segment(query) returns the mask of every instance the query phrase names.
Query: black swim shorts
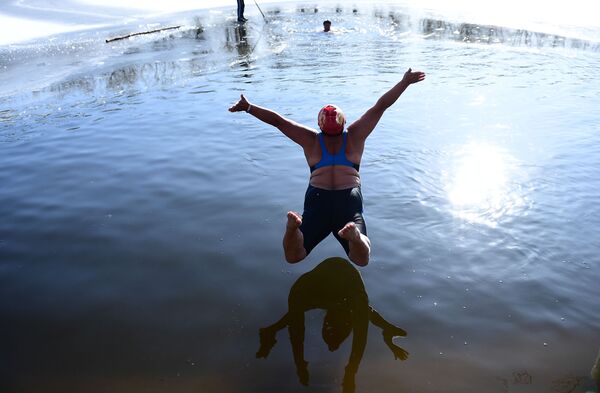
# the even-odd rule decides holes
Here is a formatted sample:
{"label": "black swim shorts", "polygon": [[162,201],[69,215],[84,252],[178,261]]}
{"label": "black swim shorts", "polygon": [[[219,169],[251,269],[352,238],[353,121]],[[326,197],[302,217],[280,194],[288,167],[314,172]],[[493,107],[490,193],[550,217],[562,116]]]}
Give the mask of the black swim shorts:
{"label": "black swim shorts", "polygon": [[305,195],[304,210],[302,217],[302,225],[299,227],[303,234],[304,240],[304,247],[308,255],[314,247],[331,233],[333,233],[348,255],[349,249],[349,245],[348,241],[339,237],[337,233],[341,229],[349,222],[354,222],[361,233],[365,235],[367,234],[365,222],[363,216],[363,199],[360,187],[338,190],[325,190],[309,185]]}

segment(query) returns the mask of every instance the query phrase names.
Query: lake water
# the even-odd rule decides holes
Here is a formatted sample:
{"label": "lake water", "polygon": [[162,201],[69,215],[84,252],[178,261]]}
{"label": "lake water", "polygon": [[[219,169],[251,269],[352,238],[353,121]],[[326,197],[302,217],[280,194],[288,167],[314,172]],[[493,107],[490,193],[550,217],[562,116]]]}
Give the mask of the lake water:
{"label": "lake water", "polygon": [[[366,219],[372,244],[371,264],[360,269],[372,304],[386,319],[409,332],[396,342],[411,353],[407,361],[394,360],[376,327],[370,328],[369,341],[356,379],[358,392],[584,392],[594,389],[589,373],[600,346],[600,236],[600,41],[451,19],[438,14],[414,14],[400,7],[329,4],[317,8],[291,4],[263,6],[268,23],[255,11],[245,26],[235,24],[232,9],[199,11],[151,21],[139,30],[182,24],[177,30],[108,43],[103,40],[132,31],[121,27],[90,30],[0,49],[0,374],[4,392],[339,392],[351,340],[331,354],[320,338],[321,311],[308,312],[305,346],[312,381],[309,390],[298,383],[286,331],[281,332],[269,359],[255,359],[259,328],[273,323],[286,312],[288,291],[297,278],[329,256],[345,256],[331,235],[299,265],[285,264],[281,243],[287,210],[301,211],[309,170],[300,149],[276,130],[243,113],[230,114],[226,109],[244,93],[251,102],[271,108],[301,123],[316,127],[316,112],[327,102],[341,106],[351,123],[400,79],[408,67],[428,73],[426,81],[410,87],[384,117],[368,140],[361,166]],[[334,34],[319,33],[323,19],[332,19]]]}

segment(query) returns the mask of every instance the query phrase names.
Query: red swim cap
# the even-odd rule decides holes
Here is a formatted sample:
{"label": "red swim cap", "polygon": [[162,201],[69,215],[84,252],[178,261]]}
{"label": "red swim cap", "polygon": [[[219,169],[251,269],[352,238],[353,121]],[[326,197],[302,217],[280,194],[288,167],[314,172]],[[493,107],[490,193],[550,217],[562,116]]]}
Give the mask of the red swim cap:
{"label": "red swim cap", "polygon": [[334,105],[329,104],[325,106],[319,111],[318,118],[318,124],[321,130],[327,135],[333,136],[340,135],[344,129],[345,121],[345,116],[341,109]]}

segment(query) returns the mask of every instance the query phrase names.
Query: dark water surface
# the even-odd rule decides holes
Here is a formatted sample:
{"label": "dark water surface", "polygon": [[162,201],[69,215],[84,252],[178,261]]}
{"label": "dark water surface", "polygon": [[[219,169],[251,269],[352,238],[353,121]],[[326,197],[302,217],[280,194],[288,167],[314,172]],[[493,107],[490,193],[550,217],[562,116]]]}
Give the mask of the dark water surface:
{"label": "dark water surface", "polygon": [[[373,327],[357,379],[357,392],[586,392],[594,387],[588,375],[600,345],[600,268],[598,263],[600,215],[600,53],[598,43],[527,31],[415,16],[394,8],[314,8],[263,6],[270,23],[263,24],[258,13],[242,28],[220,13],[202,12],[178,31],[105,44],[103,39],[122,32],[107,30],[72,34],[53,41],[0,49],[0,151],[0,391],[6,392],[339,392],[351,340],[331,354],[320,338],[321,311],[308,312],[305,346],[312,384],[308,390],[298,383],[285,330],[268,359],[255,359],[259,328],[275,322],[286,310],[288,291],[296,279],[329,256],[343,256],[343,250],[331,236],[298,265],[285,264],[281,244],[287,210],[301,211],[309,171],[300,149],[276,130],[245,114],[226,111],[240,95],[315,128],[318,109],[329,101],[342,107],[351,123],[400,79],[408,66],[428,73],[426,81],[410,87],[387,113],[369,138],[361,166],[366,219],[373,248],[370,266],[360,269],[372,304],[386,319],[408,331],[408,337],[395,341],[411,353],[407,361],[396,361],[382,341],[380,331]],[[336,34],[319,33],[321,22],[331,18]]]}

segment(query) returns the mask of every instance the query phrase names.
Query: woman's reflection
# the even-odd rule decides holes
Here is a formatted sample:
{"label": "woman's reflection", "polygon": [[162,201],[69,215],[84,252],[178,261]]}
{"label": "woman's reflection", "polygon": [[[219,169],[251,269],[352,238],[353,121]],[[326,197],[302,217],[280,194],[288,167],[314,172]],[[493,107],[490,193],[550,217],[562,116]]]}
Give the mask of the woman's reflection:
{"label": "woman's reflection", "polygon": [[382,329],[383,339],[397,359],[405,360],[408,356],[408,352],[393,343],[393,337],[407,335],[404,330],[391,324],[369,305],[368,298],[361,275],[345,258],[333,257],[323,261],[311,271],[304,274],[296,281],[290,290],[288,301],[288,312],[278,321],[270,326],[260,329],[260,348],[256,354],[256,358],[266,358],[276,342],[276,333],[288,326],[294,359],[300,383],[308,386],[309,376],[307,364],[304,358],[304,312],[317,308],[326,310],[322,328],[322,336],[330,351],[336,350],[352,331],[353,333],[351,353],[345,371],[343,382],[343,392],[355,392],[355,377],[366,345],[369,322]]}

